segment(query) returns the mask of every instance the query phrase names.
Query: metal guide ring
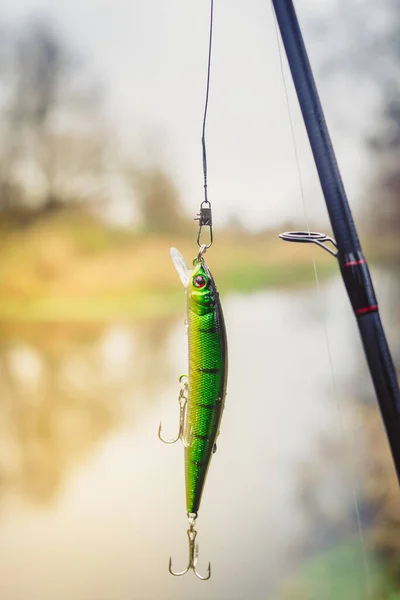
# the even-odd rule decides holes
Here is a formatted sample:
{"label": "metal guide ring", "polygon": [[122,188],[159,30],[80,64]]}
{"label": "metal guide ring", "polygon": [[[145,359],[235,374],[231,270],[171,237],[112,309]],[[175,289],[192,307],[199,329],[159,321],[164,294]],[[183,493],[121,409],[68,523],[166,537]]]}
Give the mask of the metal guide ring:
{"label": "metal guide ring", "polygon": [[330,239],[326,234],[317,232],[299,231],[291,231],[289,232],[285,232],[279,235],[280,238],[286,241],[305,243],[309,242],[310,243],[319,241],[320,242],[326,241]]}
{"label": "metal guide ring", "polygon": [[[279,233],[279,237],[285,241],[291,242],[308,243],[312,243],[316,244],[328,252],[332,255],[337,258],[338,254],[336,241],[332,238],[323,233],[318,232],[302,231],[291,231],[280,234]],[[322,242],[329,242],[336,248],[333,250]]]}

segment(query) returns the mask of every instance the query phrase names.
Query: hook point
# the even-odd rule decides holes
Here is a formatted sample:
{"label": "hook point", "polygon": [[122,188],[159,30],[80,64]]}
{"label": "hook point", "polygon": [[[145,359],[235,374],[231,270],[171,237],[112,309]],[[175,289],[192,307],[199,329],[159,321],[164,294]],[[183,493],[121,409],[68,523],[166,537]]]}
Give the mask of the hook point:
{"label": "hook point", "polygon": [[211,578],[211,564],[209,561],[208,568],[208,572],[207,576],[203,576],[198,573],[195,569],[193,569],[196,576],[201,580],[205,581]]}

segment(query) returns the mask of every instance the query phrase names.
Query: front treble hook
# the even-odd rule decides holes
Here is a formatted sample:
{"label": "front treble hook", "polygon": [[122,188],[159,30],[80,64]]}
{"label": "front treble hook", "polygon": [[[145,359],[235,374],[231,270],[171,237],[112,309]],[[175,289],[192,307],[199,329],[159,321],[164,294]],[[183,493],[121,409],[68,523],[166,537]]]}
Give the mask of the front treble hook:
{"label": "front treble hook", "polygon": [[179,424],[179,428],[178,435],[173,439],[167,440],[162,437],[162,422],[160,422],[158,432],[158,437],[163,443],[170,444],[176,443],[179,439],[184,439],[185,419],[185,411],[187,402],[187,398],[188,384],[186,375],[182,375],[179,380],[181,384],[178,400],[180,407]]}
{"label": "front treble hook", "polygon": [[194,529],[196,518],[194,515],[189,515],[189,528],[187,531],[189,542],[189,562],[187,567],[184,571],[180,572],[174,572],[172,569],[172,559],[170,556],[169,565],[169,571],[172,575],[176,576],[180,576],[184,575],[191,569],[198,578],[204,581],[210,579],[211,575],[211,565],[209,562],[208,568],[208,572],[207,576],[203,576],[198,573],[196,569],[197,562],[198,558],[198,546],[195,542],[197,534],[197,531]]}

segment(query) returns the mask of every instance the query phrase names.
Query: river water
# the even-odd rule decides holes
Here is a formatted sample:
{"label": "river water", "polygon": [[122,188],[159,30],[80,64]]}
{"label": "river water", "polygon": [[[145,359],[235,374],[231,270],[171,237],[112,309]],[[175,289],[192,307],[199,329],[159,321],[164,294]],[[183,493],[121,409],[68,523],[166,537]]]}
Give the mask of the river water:
{"label": "river water", "polygon": [[[198,521],[199,570],[204,573],[210,560],[213,578],[205,584],[191,574],[175,579],[168,574],[169,555],[178,571],[187,565],[187,546],[182,445],[166,446],[156,436],[160,418],[167,433],[175,434],[178,416],[178,378],[186,366],[186,337],[182,319],[163,319],[137,324],[118,322],[105,325],[83,324],[2,325],[0,340],[0,427],[0,596],[2,600],[181,600],[194,599],[230,600],[275,598],[281,582],[293,576],[301,562],[350,535],[357,535],[357,520],[354,505],[368,458],[356,409],[355,381],[366,396],[373,396],[356,327],[341,281],[333,278],[317,293],[314,288],[265,291],[249,295],[233,295],[223,299],[229,342],[229,388],[218,447],[209,472]],[[361,538],[347,566],[359,574],[359,599],[367,598],[365,564]],[[377,287],[390,337],[397,342],[384,308],[390,306],[390,279],[378,273]]]}

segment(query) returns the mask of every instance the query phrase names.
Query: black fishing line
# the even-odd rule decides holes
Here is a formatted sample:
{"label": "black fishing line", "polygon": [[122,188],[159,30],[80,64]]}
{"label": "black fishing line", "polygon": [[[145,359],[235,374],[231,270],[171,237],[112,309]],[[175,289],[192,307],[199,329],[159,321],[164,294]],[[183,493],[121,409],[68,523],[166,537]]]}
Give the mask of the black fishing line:
{"label": "black fishing line", "polygon": [[207,68],[206,91],[203,120],[202,133],[202,147],[203,163],[204,185],[204,203],[210,204],[208,197],[207,165],[206,136],[206,126],[208,107],[209,99],[210,79],[211,67],[212,47],[213,29],[214,7],[214,0],[211,0],[210,5],[210,15],[209,36],[208,59]]}

